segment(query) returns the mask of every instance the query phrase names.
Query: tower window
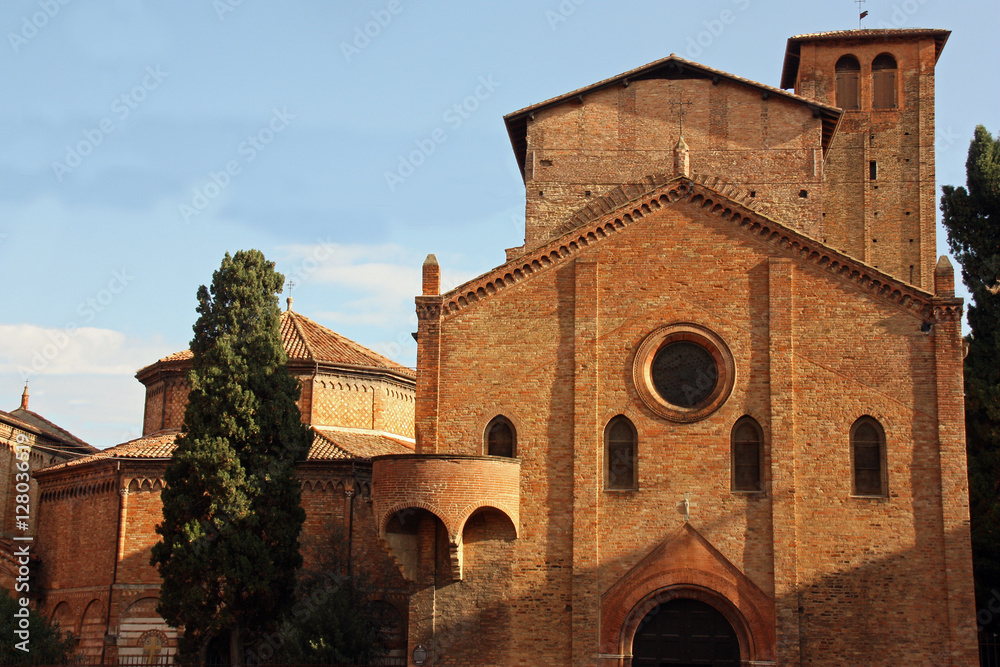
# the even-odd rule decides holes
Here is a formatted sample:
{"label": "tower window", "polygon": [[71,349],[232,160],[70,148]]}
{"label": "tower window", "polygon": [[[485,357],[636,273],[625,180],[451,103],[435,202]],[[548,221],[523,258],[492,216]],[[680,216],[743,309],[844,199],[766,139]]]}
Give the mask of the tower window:
{"label": "tower window", "polygon": [[732,484],[732,491],[755,492],[762,490],[761,465],[762,444],[763,440],[762,431],[758,423],[752,417],[743,417],[734,425],[731,436]]}
{"label": "tower window", "polygon": [[878,174],[877,161],[873,160],[869,162],[869,180],[877,180]]}
{"label": "tower window", "polygon": [[864,496],[886,496],[885,441],[884,433],[879,423],[871,417],[863,417],[853,424],[850,435],[853,482],[853,494]]}
{"label": "tower window", "polygon": [[501,415],[494,418],[486,427],[486,447],[488,455],[495,456],[514,457],[516,450],[516,432],[513,425],[508,419]]}
{"label": "tower window", "polygon": [[860,108],[860,64],[855,56],[845,55],[838,60],[835,67],[837,106],[847,110],[855,110]]}
{"label": "tower window", "polygon": [[637,489],[637,435],[634,425],[627,417],[620,415],[610,421],[605,430],[606,460],[606,489]]}
{"label": "tower window", "polygon": [[879,109],[888,109],[897,108],[896,93],[896,78],[897,62],[891,55],[883,54],[876,57],[872,64],[873,107]]}

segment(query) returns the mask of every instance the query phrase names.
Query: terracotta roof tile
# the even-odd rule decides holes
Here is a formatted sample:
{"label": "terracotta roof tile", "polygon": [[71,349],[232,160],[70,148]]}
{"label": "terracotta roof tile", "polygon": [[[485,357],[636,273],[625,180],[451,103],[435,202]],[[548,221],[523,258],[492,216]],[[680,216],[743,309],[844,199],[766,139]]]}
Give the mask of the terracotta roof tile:
{"label": "terracotta roof tile", "polygon": [[126,442],[122,444],[99,451],[97,453],[67,462],[44,468],[44,472],[79,466],[101,460],[125,458],[138,459],[165,459],[170,457],[175,447],[174,442],[181,432],[175,430],[158,433]]}
{"label": "terracotta roof tile", "polygon": [[[361,432],[313,428],[314,438],[306,460],[315,461],[358,458],[365,459],[384,454],[400,454],[413,453],[413,446],[405,441],[380,432]],[[176,447],[175,441],[181,434],[179,430],[170,430],[129,441],[78,459],[44,468],[46,472],[82,465],[108,459],[169,459]]]}
{"label": "terracotta roof tile", "polygon": [[89,453],[100,451],[99,450],[48,420],[33,411],[22,408],[18,408],[8,413],[4,413],[42,432],[49,437],[69,446],[73,449]]}
{"label": "terracotta roof tile", "polygon": [[[415,377],[415,371],[391,360],[337,333],[294,311],[286,311],[281,314],[280,328],[283,344],[290,360],[326,363],[338,365],[386,370],[411,378]],[[166,363],[189,360],[193,357],[191,350],[182,350],[161,359],[155,363]],[[140,376],[149,366],[137,372]]]}
{"label": "terracotta roof tile", "polygon": [[405,454],[414,452],[413,446],[400,439],[396,439],[381,433],[345,431],[315,427],[316,437],[307,459],[312,460],[323,460],[337,458],[359,458],[366,459],[385,454]]}

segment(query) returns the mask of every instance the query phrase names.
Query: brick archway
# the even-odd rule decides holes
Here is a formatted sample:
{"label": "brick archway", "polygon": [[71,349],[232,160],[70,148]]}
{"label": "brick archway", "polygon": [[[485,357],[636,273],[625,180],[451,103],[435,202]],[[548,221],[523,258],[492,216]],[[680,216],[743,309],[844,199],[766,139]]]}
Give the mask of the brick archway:
{"label": "brick archway", "polygon": [[688,599],[703,602],[722,614],[732,627],[739,643],[740,660],[745,662],[756,659],[753,639],[749,625],[739,609],[725,597],[709,589],[699,586],[685,585],[681,584],[654,591],[638,602],[629,613],[619,635],[620,654],[625,656],[621,664],[625,667],[631,667],[631,661],[633,642],[643,620],[653,609],[662,604],[676,599]]}
{"label": "brick archway", "polygon": [[689,524],[684,524],[603,593],[601,603],[601,654],[618,657],[617,666],[629,667],[632,642],[639,624],[646,614],[660,603],[679,598],[689,598],[704,602],[716,609],[730,622],[737,634],[743,660],[773,660],[775,640],[774,605],[772,598],[759,588],[738,568],[729,561]]}

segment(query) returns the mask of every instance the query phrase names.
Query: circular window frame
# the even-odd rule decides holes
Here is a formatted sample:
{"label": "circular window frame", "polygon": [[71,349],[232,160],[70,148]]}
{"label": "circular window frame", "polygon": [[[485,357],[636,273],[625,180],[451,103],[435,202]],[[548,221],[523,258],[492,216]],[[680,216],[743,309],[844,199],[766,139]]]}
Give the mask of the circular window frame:
{"label": "circular window frame", "polygon": [[[730,350],[720,337],[706,328],[692,323],[675,323],[662,326],[647,335],[637,350],[633,365],[633,379],[634,385],[643,403],[659,416],[674,422],[688,423],[702,420],[717,410],[730,396],[736,380],[735,362]],[[715,388],[705,399],[690,407],[679,406],[668,402],[659,393],[653,384],[651,369],[657,353],[666,346],[679,341],[687,341],[698,345],[710,353],[718,368],[718,377]]]}

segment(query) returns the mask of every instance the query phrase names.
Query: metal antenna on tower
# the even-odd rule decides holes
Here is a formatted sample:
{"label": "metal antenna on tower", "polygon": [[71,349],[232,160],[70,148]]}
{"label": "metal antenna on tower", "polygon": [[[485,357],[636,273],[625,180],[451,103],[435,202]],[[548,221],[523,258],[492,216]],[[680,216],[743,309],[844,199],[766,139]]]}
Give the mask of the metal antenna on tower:
{"label": "metal antenna on tower", "polygon": [[853,0],[854,3],[858,5],[859,17],[859,30],[862,29],[862,20],[868,15],[868,11],[861,11],[862,3],[863,5],[867,0]]}

